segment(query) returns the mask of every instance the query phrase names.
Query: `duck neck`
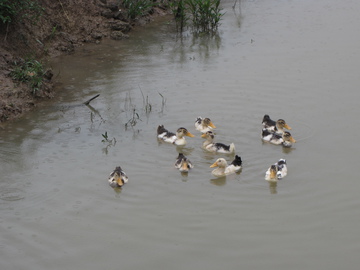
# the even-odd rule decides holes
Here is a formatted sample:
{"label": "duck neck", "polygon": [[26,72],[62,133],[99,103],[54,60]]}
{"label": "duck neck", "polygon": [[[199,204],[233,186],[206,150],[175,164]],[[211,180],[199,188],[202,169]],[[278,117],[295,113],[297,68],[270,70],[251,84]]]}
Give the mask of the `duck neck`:
{"label": "duck neck", "polygon": [[213,140],[209,138],[207,138],[207,140],[203,142],[203,146],[205,147],[211,144],[212,142],[213,144]]}
{"label": "duck neck", "polygon": [[216,176],[221,176],[225,175],[225,167],[219,167],[215,169],[212,171],[212,174]]}

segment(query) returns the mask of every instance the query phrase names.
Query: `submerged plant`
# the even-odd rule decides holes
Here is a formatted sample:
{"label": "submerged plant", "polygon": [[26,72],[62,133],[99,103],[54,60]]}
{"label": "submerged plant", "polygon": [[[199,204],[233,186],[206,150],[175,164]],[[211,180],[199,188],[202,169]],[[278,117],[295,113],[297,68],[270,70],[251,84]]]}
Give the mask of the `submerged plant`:
{"label": "submerged plant", "polygon": [[146,100],[143,93],[141,89],[140,87],[140,89],[143,99],[143,104],[146,115],[149,115],[152,109],[152,106],[149,101],[149,97],[147,96],[146,95]]}
{"label": "submerged plant", "polygon": [[116,145],[116,141],[115,137],[111,139],[109,139],[108,134],[106,131],[103,135],[102,133],[103,140],[102,141],[103,143],[107,143],[106,149],[106,151],[108,147],[114,146]]}
{"label": "submerged plant", "polygon": [[139,114],[137,113],[135,107],[133,110],[132,118],[129,119],[127,123],[125,123],[125,129],[126,131],[129,125],[132,127],[134,127],[137,123],[139,119],[141,121]]}
{"label": "submerged plant", "polygon": [[158,94],[160,95],[162,99],[162,104],[160,113],[161,112],[162,113],[164,109],[166,101],[165,97],[160,93]]}

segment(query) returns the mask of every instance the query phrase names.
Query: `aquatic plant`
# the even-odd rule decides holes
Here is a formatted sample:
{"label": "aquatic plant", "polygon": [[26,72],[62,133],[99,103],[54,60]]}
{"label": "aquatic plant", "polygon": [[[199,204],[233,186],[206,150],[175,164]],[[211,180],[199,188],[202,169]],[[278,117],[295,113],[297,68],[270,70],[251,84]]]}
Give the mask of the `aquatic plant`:
{"label": "aquatic plant", "polygon": [[103,134],[102,135],[103,139],[102,142],[104,143],[108,143],[108,146],[115,146],[116,142],[116,140],[114,136],[112,139],[109,139],[107,131]]}
{"label": "aquatic plant", "polygon": [[191,14],[191,18],[193,26],[197,30],[195,31],[206,32],[213,31],[217,30],[220,20],[223,15],[221,12],[220,4],[220,0],[186,0],[187,5],[188,9]]}
{"label": "aquatic plant", "polygon": [[147,116],[149,115],[152,109],[152,106],[149,101],[149,97],[147,95],[145,100],[145,97],[140,87],[140,91],[142,95],[143,100],[143,104],[145,112]]}
{"label": "aquatic plant", "polygon": [[194,32],[212,32],[217,30],[220,21],[223,14],[220,7],[220,0],[178,0],[171,3],[171,8],[175,18],[176,23],[181,25],[178,27],[182,32],[184,24],[188,21],[191,21]]}
{"label": "aquatic plant", "polygon": [[179,1],[174,1],[170,2],[170,9],[171,9],[174,16],[177,28],[182,32],[188,20],[188,17],[185,8],[185,0],[177,0]]}
{"label": "aquatic plant", "polygon": [[108,134],[106,131],[103,135],[102,133],[103,140],[102,141],[103,143],[107,143],[107,145],[102,149],[105,154],[108,154],[108,148],[112,146],[115,146],[116,145],[116,141],[115,137],[111,139],[109,139]]}
{"label": "aquatic plant", "polygon": [[42,85],[45,72],[43,65],[38,61],[34,59],[30,58],[29,58],[22,62],[14,62],[15,66],[14,70],[10,73],[10,76],[15,80],[22,82],[27,83],[32,90],[33,95],[34,94],[40,89]]}
{"label": "aquatic plant", "polygon": [[140,16],[146,15],[149,14],[150,11],[154,5],[154,3],[152,1],[148,0],[123,0],[122,2],[122,6],[126,9],[127,15],[129,19],[134,19]]}
{"label": "aquatic plant", "polygon": [[126,131],[129,125],[132,127],[134,127],[137,123],[139,119],[141,121],[139,114],[137,113],[135,108],[134,107],[132,116],[127,122],[126,124],[125,122],[125,129]]}
{"label": "aquatic plant", "polygon": [[164,109],[166,101],[165,97],[160,93],[158,93],[161,97],[162,98],[162,102],[161,111],[160,112],[162,113]]}

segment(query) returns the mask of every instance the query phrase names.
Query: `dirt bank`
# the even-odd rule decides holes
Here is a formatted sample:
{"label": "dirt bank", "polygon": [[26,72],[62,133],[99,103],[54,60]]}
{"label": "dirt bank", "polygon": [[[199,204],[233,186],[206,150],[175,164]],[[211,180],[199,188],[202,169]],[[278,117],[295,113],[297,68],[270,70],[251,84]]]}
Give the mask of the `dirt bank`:
{"label": "dirt bank", "polygon": [[[121,5],[122,1],[104,0],[39,0],[38,2],[43,11],[38,20],[27,18],[16,20],[10,25],[0,24],[0,122],[5,122],[20,116],[25,112],[32,109],[43,100],[54,97],[53,85],[54,81],[51,70],[44,70],[44,76],[41,86],[35,91],[29,87],[29,83],[20,82],[12,79],[11,72],[20,64],[24,64],[27,59],[43,59],[49,57],[53,57],[63,54],[70,54],[75,51],[77,47],[87,43],[99,43],[104,39],[110,38],[120,40],[126,38],[133,28],[147,23],[155,17],[167,14],[167,6],[163,4],[156,4],[146,16],[139,16],[134,19],[128,19],[127,10]],[[28,72],[29,77],[33,74]]]}

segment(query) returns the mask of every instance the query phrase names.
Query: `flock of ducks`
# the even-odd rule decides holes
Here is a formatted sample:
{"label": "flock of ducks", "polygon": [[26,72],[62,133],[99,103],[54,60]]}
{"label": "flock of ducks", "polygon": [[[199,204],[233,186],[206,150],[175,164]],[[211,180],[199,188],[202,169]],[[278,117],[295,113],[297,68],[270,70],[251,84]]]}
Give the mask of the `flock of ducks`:
{"label": "flock of ducks", "polygon": [[[284,147],[291,147],[296,141],[289,132],[283,129],[292,130],[282,118],[276,121],[270,119],[269,115],[264,115],[262,123],[262,140],[277,145],[281,145]],[[195,122],[195,129],[201,132],[201,137],[205,139],[202,146],[207,151],[217,153],[231,154],[235,153],[235,146],[233,142],[229,145],[221,143],[214,142],[215,134],[213,131],[216,127],[209,118],[198,117]],[[180,146],[186,145],[186,141],[185,137],[196,137],[184,127],[179,127],[175,133],[168,131],[163,125],[159,125],[157,129],[157,136],[158,140]],[[240,172],[242,167],[242,161],[240,156],[236,155],[234,159],[229,165],[224,158],[218,158],[209,168],[215,168],[211,173],[216,177],[221,177],[235,173]],[[285,159],[280,159],[279,161],[269,167],[265,174],[265,180],[272,182],[276,182],[287,175],[287,165]],[[119,165],[110,175],[108,180],[111,187],[116,188],[121,187],[128,182],[128,178],[126,174]],[[188,158],[183,153],[179,153],[177,157],[174,165],[180,172],[185,173],[189,172],[194,166]]]}
{"label": "flock of ducks", "polygon": [[[296,141],[292,136],[290,132],[284,130],[284,129],[291,130],[291,127],[282,119],[275,121],[271,119],[269,115],[264,115],[262,123],[262,140],[277,145],[281,145],[284,147],[291,147]],[[285,159],[280,159],[279,161],[269,167],[265,174],[265,180],[272,182],[276,182],[281,179],[287,175],[287,164]]]}

